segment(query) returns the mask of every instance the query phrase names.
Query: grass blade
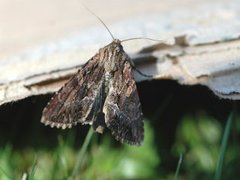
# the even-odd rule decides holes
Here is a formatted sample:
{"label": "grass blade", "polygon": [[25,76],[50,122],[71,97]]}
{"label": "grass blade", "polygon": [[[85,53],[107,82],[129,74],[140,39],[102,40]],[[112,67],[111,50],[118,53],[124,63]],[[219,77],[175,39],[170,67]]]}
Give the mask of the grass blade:
{"label": "grass blade", "polygon": [[83,159],[84,156],[88,146],[93,135],[93,131],[94,132],[92,128],[90,127],[87,135],[85,139],[82,147],[77,156],[76,164],[75,165],[74,169],[72,173],[72,176],[76,176],[79,171],[79,169],[80,169],[82,165]]}
{"label": "grass blade", "polygon": [[220,180],[221,178],[223,166],[224,159],[226,150],[229,137],[231,127],[233,119],[233,114],[235,113],[231,112],[229,116],[227,122],[224,132],[223,138],[221,143],[220,152],[217,165],[215,175],[215,180]]}
{"label": "grass blade", "polygon": [[7,178],[12,179],[13,179],[5,170],[0,167],[0,172],[6,176]]}
{"label": "grass blade", "polygon": [[181,164],[182,164],[183,156],[181,153],[180,155],[177,167],[175,175],[175,180],[178,180],[178,178],[180,170]]}
{"label": "grass blade", "polygon": [[37,156],[35,156],[34,161],[29,174],[29,180],[34,180],[35,170],[36,172],[37,160]]}

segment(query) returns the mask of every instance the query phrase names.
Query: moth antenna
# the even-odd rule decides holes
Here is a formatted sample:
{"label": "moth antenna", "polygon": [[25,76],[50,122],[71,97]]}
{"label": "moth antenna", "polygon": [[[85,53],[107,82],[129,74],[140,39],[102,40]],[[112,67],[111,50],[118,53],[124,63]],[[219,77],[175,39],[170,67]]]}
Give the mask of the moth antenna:
{"label": "moth antenna", "polygon": [[121,40],[121,43],[124,42],[133,40],[142,39],[154,41],[162,43],[164,43],[166,42],[161,40],[149,38],[143,37],[135,37],[137,38],[132,38]]}
{"label": "moth antenna", "polygon": [[107,30],[109,33],[112,39],[115,40],[114,36],[113,35],[109,29],[99,16],[98,16],[92,11],[84,4],[82,2],[82,4],[86,9],[86,10],[98,19]]}

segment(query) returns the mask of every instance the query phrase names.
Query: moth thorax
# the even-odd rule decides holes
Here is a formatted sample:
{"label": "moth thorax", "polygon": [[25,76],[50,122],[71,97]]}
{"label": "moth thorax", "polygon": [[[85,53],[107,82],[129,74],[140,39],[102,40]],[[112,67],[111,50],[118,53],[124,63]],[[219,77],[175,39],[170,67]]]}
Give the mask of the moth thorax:
{"label": "moth thorax", "polygon": [[104,66],[105,68],[105,72],[111,75],[113,73],[117,70],[116,63],[116,59],[114,58],[110,58],[108,62],[106,62]]}

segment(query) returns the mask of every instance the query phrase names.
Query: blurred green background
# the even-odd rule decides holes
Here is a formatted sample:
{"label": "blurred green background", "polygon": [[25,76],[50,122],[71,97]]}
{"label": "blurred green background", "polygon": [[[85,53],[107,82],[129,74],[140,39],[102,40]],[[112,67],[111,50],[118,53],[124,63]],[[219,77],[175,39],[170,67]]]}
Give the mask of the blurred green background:
{"label": "blurred green background", "polygon": [[[172,81],[153,81],[138,83],[138,89],[145,119],[145,137],[144,144],[140,147],[123,145],[113,139],[109,132],[105,132],[102,136],[94,133],[86,150],[83,155],[78,156],[88,132],[89,126],[83,126],[79,125],[71,129],[67,130],[52,129],[40,123],[41,111],[48,101],[51,95],[39,96],[33,97],[14,103],[7,104],[0,107],[0,179],[20,179],[25,176],[31,179],[123,179],[137,179],[141,178],[146,179],[174,179],[180,155],[183,154],[183,159],[178,176],[179,179],[214,179],[219,157],[221,143],[229,114],[233,112],[233,104],[235,104],[235,113],[229,133],[226,152],[223,165],[223,170],[221,176],[222,179],[237,179],[240,175],[239,169],[240,167],[240,124],[238,111],[239,103],[227,100],[221,100],[205,87],[197,86],[181,86]],[[81,161],[75,176],[71,175],[79,160]]]}

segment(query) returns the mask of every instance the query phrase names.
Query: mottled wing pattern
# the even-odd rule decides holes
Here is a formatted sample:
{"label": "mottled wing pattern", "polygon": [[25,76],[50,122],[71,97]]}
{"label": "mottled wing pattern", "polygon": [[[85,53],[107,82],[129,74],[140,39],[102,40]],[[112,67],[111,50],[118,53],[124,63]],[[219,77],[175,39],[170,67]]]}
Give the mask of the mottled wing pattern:
{"label": "mottled wing pattern", "polygon": [[144,130],[143,117],[140,103],[136,85],[133,75],[132,68],[130,64],[127,56],[122,56],[124,57],[118,59],[118,67],[113,76],[110,80],[109,85],[109,91],[104,104],[103,111],[105,114],[105,119],[107,127],[109,128],[117,140],[130,144],[134,144],[139,145],[142,143],[144,136]]}
{"label": "mottled wing pattern", "polygon": [[43,111],[41,122],[52,127],[65,128],[67,127],[70,128],[75,125],[79,122],[85,124],[92,123],[97,113],[100,109],[100,103],[99,99],[101,99],[100,95],[101,89],[103,85],[104,73],[104,68],[103,63],[99,58],[99,54],[97,54],[92,58],[65,84],[52,98],[48,104]]}

